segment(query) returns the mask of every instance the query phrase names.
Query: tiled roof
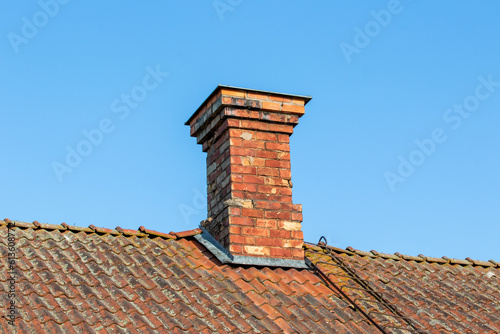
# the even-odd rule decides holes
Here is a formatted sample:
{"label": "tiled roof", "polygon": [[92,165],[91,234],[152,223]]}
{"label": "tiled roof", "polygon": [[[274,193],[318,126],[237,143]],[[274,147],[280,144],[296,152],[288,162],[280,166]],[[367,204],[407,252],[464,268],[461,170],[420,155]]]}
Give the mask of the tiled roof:
{"label": "tiled roof", "polygon": [[[0,329],[2,333],[148,333],[183,332],[206,333],[281,333],[412,333],[500,333],[500,268],[498,262],[403,256],[329,247],[322,244],[304,246],[311,269],[288,269],[264,267],[223,265],[193,237],[202,230],[194,230],[168,234],[149,230],[142,227],[138,230],[112,229],[15,222],[9,221],[16,240],[16,264],[19,277],[16,283],[16,302],[18,317],[14,327],[8,325],[6,317],[8,297],[2,292]],[[0,285],[3,291],[8,290],[7,245],[7,221],[0,221],[0,248],[3,260],[0,264]]]}

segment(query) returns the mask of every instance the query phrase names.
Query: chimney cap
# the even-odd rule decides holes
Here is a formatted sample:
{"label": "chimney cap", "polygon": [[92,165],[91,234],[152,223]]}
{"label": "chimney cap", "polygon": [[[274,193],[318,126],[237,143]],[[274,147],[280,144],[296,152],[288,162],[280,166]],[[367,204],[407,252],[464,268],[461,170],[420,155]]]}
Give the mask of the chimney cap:
{"label": "chimney cap", "polygon": [[276,92],[262,90],[252,89],[245,88],[219,84],[214,90],[204,101],[200,106],[185,123],[185,125],[189,125],[191,121],[196,115],[201,108],[220,90],[226,88],[224,89],[229,89],[237,91],[243,91],[253,93],[271,94],[277,96],[293,98],[300,98],[304,99],[304,107],[312,98],[311,96],[307,96],[294,94],[287,94]]}

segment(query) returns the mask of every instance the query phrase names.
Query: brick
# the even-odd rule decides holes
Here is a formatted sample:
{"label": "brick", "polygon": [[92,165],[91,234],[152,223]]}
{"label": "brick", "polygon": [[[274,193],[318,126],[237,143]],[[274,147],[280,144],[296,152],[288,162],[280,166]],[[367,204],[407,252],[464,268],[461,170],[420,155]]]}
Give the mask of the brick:
{"label": "brick", "polygon": [[302,212],[302,205],[300,204],[294,204],[293,206],[293,210],[298,212]]}
{"label": "brick", "polygon": [[270,142],[266,142],[265,145],[266,149],[271,150],[276,150],[289,152],[290,148],[289,144],[283,143]]}
{"label": "brick", "polygon": [[272,186],[263,185],[259,185],[258,187],[258,191],[262,193],[269,194],[279,194],[279,191],[278,187]]}
{"label": "brick", "polygon": [[293,127],[292,125],[278,124],[269,124],[269,131],[276,132],[292,134],[293,132]]}
{"label": "brick", "polygon": [[245,148],[249,148],[264,149],[265,147],[266,142],[259,140],[243,140],[241,144],[241,146]]}
{"label": "brick", "polygon": [[269,231],[270,233],[270,237],[280,238],[285,239],[290,239],[291,237],[291,232],[286,230],[278,230],[274,229]]}
{"label": "brick", "polygon": [[241,231],[241,227],[237,226],[234,226],[230,225],[229,228],[229,233],[238,235],[242,233]]}
{"label": "brick", "polygon": [[281,103],[276,102],[264,101],[262,103],[262,108],[266,110],[280,111],[281,109]]}
{"label": "brick", "polygon": [[266,167],[283,168],[291,168],[290,163],[290,161],[284,160],[274,160],[268,159],[270,160],[266,160],[265,165]]}
{"label": "brick", "polygon": [[229,222],[230,220],[230,224],[234,225],[249,226],[254,226],[254,221],[252,218],[246,217],[230,217]]}
{"label": "brick", "polygon": [[243,176],[245,175],[237,174],[231,174],[230,179],[233,182],[237,182],[242,183],[243,181]]}
{"label": "brick", "polygon": [[281,203],[277,202],[267,201],[255,201],[255,207],[261,209],[268,209],[277,210],[281,209]]}
{"label": "brick", "polygon": [[278,157],[278,152],[265,150],[256,150],[256,157],[270,159],[277,159]]}
{"label": "brick", "polygon": [[286,220],[290,220],[292,215],[291,216],[291,212],[283,211],[278,212],[278,216],[277,214],[278,219]]}
{"label": "brick", "polygon": [[263,183],[267,185],[285,186],[289,186],[288,180],[287,179],[271,177],[264,177],[264,181]]}
{"label": "brick", "polygon": [[255,156],[255,149],[238,147],[236,146],[231,146],[230,150],[230,154],[236,156]]}
{"label": "brick", "polygon": [[230,138],[229,141],[231,146],[242,147],[242,142],[244,141],[240,138]]}
{"label": "brick", "polygon": [[283,248],[271,248],[270,251],[270,255],[271,257],[286,258],[291,258],[293,253],[291,249]]}
{"label": "brick", "polygon": [[274,168],[260,167],[257,171],[258,175],[275,176],[279,176],[279,170]]}
{"label": "brick", "polygon": [[293,258],[300,259],[304,259],[304,250],[302,249],[292,249],[292,254]]}
{"label": "brick", "polygon": [[233,243],[247,245],[256,245],[256,238],[252,237],[237,235],[233,235],[231,236],[230,237],[230,242]]}
{"label": "brick", "polygon": [[247,96],[248,98],[264,100],[268,100],[268,95],[263,93],[247,92]]}
{"label": "brick", "polygon": [[291,219],[295,221],[302,221],[303,219],[303,215],[300,213],[294,213],[296,212],[292,213],[292,215]]}
{"label": "brick", "polygon": [[283,104],[282,109],[282,111],[284,111],[292,113],[301,115],[305,113],[305,109],[304,106],[291,104]]}
{"label": "brick", "polygon": [[[278,212],[276,211],[265,211],[264,216],[266,218],[277,219],[278,217]],[[279,224],[278,225],[279,227]]]}
{"label": "brick", "polygon": [[255,255],[260,255],[265,256],[270,255],[270,249],[266,247],[262,246],[243,246],[243,252],[244,254]]}
{"label": "brick", "polygon": [[283,240],[285,241],[283,245],[283,247],[288,248],[297,248],[302,249],[303,244],[304,244],[303,240],[291,239],[293,240],[288,239],[290,240]]}
{"label": "brick", "polygon": [[270,125],[266,123],[258,121],[242,120],[241,119],[240,127],[245,129],[258,130],[262,130],[266,131],[268,130]]}
{"label": "brick", "polygon": [[292,189],[290,188],[282,188],[281,190],[281,194],[286,196],[290,196],[291,198],[292,194]]}
{"label": "brick", "polygon": [[253,184],[264,184],[264,178],[261,176],[248,175],[244,175],[243,178],[243,182]]}
{"label": "brick", "polygon": [[229,127],[238,127],[238,129],[241,125],[241,121],[236,119],[231,119],[231,118],[226,120],[226,125]]}
{"label": "brick", "polygon": [[242,215],[242,211],[241,208],[237,207],[229,207],[229,214],[232,215],[240,216]]}
{"label": "brick", "polygon": [[286,134],[278,134],[277,137],[277,141],[281,143],[289,143],[290,139],[290,136]]}
{"label": "brick", "polygon": [[256,175],[257,175],[257,168],[249,166],[244,166],[232,165],[230,169],[231,173],[249,174]]}
{"label": "brick", "polygon": [[248,235],[264,237],[268,237],[269,235],[269,230],[264,228],[245,227],[242,230],[242,234],[244,235]]}
{"label": "brick", "polygon": [[255,241],[257,246],[266,246],[279,247],[283,247],[285,242],[285,240],[284,239],[276,238],[256,238]]}
{"label": "brick", "polygon": [[297,222],[283,221],[284,222],[279,222],[278,227],[290,231],[300,231],[301,229],[301,223]]}
{"label": "brick", "polygon": [[255,209],[243,208],[242,211],[242,215],[246,217],[264,218],[264,212],[263,210]]}
{"label": "brick", "polygon": [[280,169],[279,172],[279,176],[283,178],[290,179],[291,177],[291,170],[289,169]]}
{"label": "brick", "polygon": [[[276,220],[262,219],[257,219],[256,222],[255,226],[258,227],[266,228],[271,229],[276,229],[277,227],[277,222]],[[272,232],[272,230],[269,231]]]}
{"label": "brick", "polygon": [[231,185],[231,189],[243,191],[252,192],[257,192],[257,185],[253,184],[239,183],[232,183]]}
{"label": "brick", "polygon": [[229,89],[221,89],[221,94],[224,95],[239,97],[244,98],[245,96],[245,92]]}
{"label": "brick", "polygon": [[290,158],[290,153],[286,152],[278,152],[277,157],[280,160],[288,160],[289,162]]}
{"label": "brick", "polygon": [[233,253],[238,254],[242,254],[243,252],[243,247],[240,245],[238,245],[230,244],[229,249],[230,252]]}
{"label": "brick", "polygon": [[256,132],[256,139],[260,140],[271,141],[275,141],[279,140],[276,138],[278,138],[277,134],[266,132]]}

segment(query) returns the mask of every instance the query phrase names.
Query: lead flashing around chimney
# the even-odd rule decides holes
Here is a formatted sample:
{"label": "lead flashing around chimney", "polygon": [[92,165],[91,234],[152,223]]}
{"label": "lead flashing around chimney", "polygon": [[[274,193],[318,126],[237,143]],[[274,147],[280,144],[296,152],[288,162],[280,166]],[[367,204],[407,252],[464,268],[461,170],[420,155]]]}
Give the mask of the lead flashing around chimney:
{"label": "lead flashing around chimney", "polygon": [[305,268],[309,268],[305,262],[305,260],[298,260],[274,258],[256,257],[251,256],[231,255],[228,250],[217,241],[212,236],[207,230],[200,226],[200,229],[204,232],[193,236],[210,251],[221,263],[226,264],[251,265],[258,266],[278,267]]}

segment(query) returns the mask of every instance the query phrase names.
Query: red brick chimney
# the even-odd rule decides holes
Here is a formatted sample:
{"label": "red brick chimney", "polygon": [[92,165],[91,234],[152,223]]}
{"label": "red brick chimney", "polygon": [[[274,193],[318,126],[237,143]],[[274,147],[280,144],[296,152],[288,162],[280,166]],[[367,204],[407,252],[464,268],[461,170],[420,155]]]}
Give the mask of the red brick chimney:
{"label": "red brick chimney", "polygon": [[201,227],[210,234],[209,238],[231,259],[225,262],[253,264],[296,266],[304,262],[301,204],[292,204],[292,191],[289,138],[300,117],[304,114],[304,106],[312,98],[308,97],[225,86],[218,86],[186,123],[191,129],[191,134],[207,153],[208,219],[202,222]]}

